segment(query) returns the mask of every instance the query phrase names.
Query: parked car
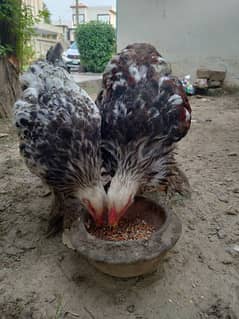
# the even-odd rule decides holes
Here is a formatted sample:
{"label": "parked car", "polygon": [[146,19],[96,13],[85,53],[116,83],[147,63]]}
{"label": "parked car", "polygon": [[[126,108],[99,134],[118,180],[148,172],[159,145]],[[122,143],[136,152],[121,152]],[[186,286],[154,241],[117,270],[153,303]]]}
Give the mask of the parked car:
{"label": "parked car", "polygon": [[69,48],[65,51],[63,53],[62,57],[64,61],[70,69],[75,69],[79,70],[80,64],[80,55],[76,42],[73,42]]}

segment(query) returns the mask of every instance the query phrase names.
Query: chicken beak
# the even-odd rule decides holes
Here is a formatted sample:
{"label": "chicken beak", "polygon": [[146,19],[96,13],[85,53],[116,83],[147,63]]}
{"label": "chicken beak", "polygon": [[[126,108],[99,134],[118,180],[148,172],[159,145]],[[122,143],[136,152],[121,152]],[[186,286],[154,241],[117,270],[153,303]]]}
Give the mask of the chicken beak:
{"label": "chicken beak", "polygon": [[108,224],[113,227],[115,227],[118,223],[118,217],[115,207],[112,207],[109,212],[108,219]]}

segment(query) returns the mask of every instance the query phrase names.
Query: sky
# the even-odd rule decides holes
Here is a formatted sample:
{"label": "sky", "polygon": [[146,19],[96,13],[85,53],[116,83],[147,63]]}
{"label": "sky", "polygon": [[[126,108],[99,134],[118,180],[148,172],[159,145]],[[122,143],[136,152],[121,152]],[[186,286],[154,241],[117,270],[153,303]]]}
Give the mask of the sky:
{"label": "sky", "polygon": [[[60,23],[58,22],[65,23],[70,23],[71,21],[71,16],[72,12],[70,7],[74,2],[74,0],[43,0],[46,4],[52,15],[51,18],[53,23]],[[90,6],[111,5],[115,6],[115,0],[81,0],[83,1],[78,1]]]}

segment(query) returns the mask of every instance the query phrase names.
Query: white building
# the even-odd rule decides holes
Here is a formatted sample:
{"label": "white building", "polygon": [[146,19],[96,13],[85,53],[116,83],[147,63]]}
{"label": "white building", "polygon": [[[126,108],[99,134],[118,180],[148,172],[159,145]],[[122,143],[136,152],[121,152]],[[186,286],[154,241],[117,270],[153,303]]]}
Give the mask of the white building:
{"label": "white building", "polygon": [[47,52],[50,47],[55,45],[57,42],[61,42],[64,48],[65,46],[65,48],[69,45],[65,41],[63,32],[61,27],[52,25],[51,24],[39,23],[34,26],[35,31],[36,33],[32,40],[33,48],[34,46],[35,56],[36,58],[45,57],[45,56]]}
{"label": "white building", "polygon": [[173,69],[176,74],[182,75],[191,74],[193,77],[197,68],[201,66],[227,69],[227,76],[239,82],[239,65],[238,61],[239,51],[238,31],[239,29],[239,0],[199,0],[182,0],[178,1],[160,0],[117,0],[117,50],[123,49],[126,45],[137,42],[148,42],[156,46],[160,53],[172,63]]}
{"label": "white building", "polygon": [[32,10],[33,14],[35,17],[38,16],[39,12],[43,10],[43,1],[41,0],[23,0],[23,3],[28,6],[32,7]]}
{"label": "white building", "polygon": [[[110,23],[115,29],[116,25],[116,12],[112,6],[88,6],[82,3],[81,2],[78,6],[79,23],[85,23],[91,21],[100,21],[108,23]],[[77,23],[77,19],[76,17],[77,13],[76,6],[75,4],[71,6],[72,10],[72,27],[76,27]]]}
{"label": "white building", "polygon": [[[66,30],[65,30],[64,26],[56,26],[49,24],[44,23],[41,21],[34,26],[35,34],[31,41],[35,54],[35,58],[44,57],[49,48],[55,45],[58,41],[62,43],[63,47],[67,48],[69,44],[67,40]],[[31,7],[34,16],[37,17],[43,9],[43,0],[23,0],[24,4]]]}

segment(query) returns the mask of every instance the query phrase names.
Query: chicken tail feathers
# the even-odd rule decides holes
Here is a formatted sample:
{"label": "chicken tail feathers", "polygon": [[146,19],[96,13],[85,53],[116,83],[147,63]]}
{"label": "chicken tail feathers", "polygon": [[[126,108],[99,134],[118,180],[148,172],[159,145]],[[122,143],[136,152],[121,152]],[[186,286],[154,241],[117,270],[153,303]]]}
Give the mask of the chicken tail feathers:
{"label": "chicken tail feathers", "polygon": [[53,48],[53,46],[47,51],[46,58],[49,63],[53,63],[54,64],[57,60],[61,60],[61,57],[63,52],[63,48],[61,44],[61,43],[58,42]]}
{"label": "chicken tail feathers", "polygon": [[53,48],[53,46],[47,51],[46,58],[47,62],[53,64],[54,66],[58,66],[63,68],[67,70],[68,70],[67,66],[64,61],[63,62],[62,55],[64,50],[62,45],[59,41]]}

